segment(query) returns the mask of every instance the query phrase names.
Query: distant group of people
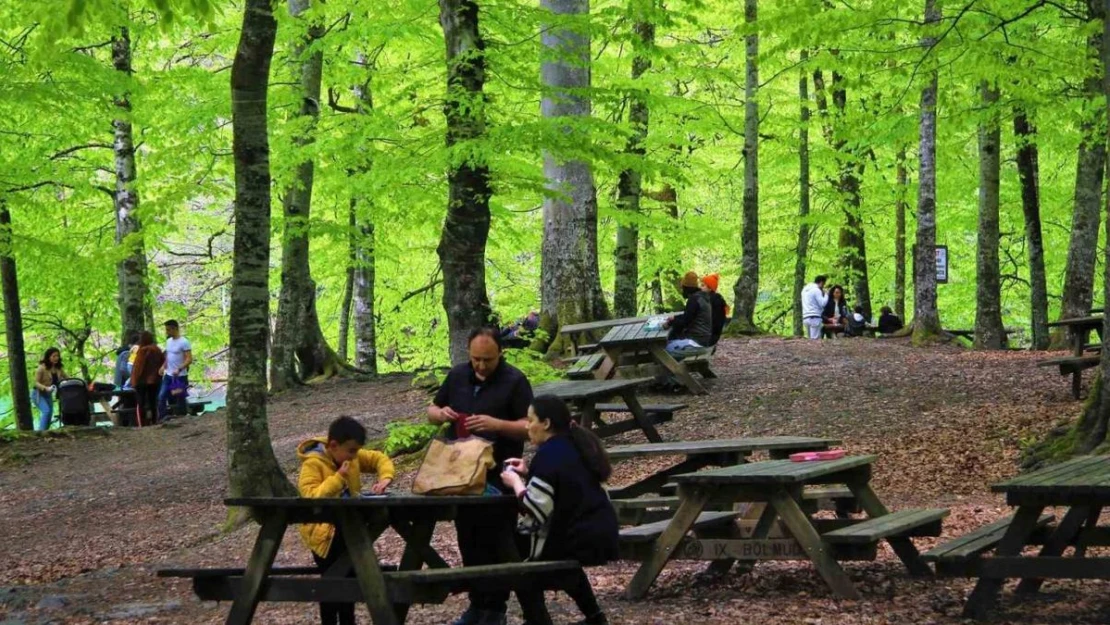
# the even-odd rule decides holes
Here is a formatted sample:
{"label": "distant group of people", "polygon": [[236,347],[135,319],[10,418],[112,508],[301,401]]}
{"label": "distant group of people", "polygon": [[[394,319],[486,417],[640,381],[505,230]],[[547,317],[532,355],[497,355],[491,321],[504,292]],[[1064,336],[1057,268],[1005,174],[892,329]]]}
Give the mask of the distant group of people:
{"label": "distant group of people", "polygon": [[889,306],[883,306],[878,324],[871,324],[865,315],[865,308],[858,303],[849,311],[842,285],[834,285],[826,291],[827,275],[817,275],[813,282],[804,287],[800,295],[803,325],[810,339],[820,339],[824,336],[834,336],[839,333],[848,336],[862,336],[869,331],[874,331],[884,334],[891,334],[903,328],[903,322]]}

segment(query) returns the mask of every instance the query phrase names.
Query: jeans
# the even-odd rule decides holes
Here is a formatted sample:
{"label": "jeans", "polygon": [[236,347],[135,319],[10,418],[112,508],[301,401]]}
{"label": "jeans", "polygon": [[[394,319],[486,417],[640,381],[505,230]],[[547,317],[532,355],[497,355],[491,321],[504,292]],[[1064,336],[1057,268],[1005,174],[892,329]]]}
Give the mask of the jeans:
{"label": "jeans", "polygon": [[[322,625],[356,625],[355,614],[355,605],[351,603],[319,603],[319,610]],[[322,574],[342,557],[346,553],[347,549],[343,536],[337,528],[327,555],[324,559],[313,552],[312,556],[317,566]],[[347,577],[353,577],[353,570]]]}
{"label": "jeans", "polygon": [[[579,570],[573,585],[565,590],[585,618],[592,619],[602,614],[602,610],[598,602],[588,578],[584,571]],[[517,590],[517,595],[525,622],[529,625],[552,625],[552,620],[546,608],[544,591],[527,589]],[[530,548],[530,537],[517,533],[516,538],[518,549],[521,554],[527,554]],[[546,559],[541,555],[540,560]]]}
{"label": "jeans", "polygon": [[39,431],[45,431],[49,429],[50,423],[53,417],[53,394],[50,392],[45,392],[35,389],[32,393],[32,399],[40,412],[40,424]]}
{"label": "jeans", "polygon": [[820,340],[821,338],[823,323],[821,317],[808,317],[803,319],[803,324],[807,331],[808,338],[812,340]]}
{"label": "jeans", "polygon": [[[174,415],[183,415],[187,414],[188,405],[187,400],[187,392],[184,391],[178,395],[174,396],[170,396],[170,384],[173,377],[165,373],[162,379],[161,386],[158,395],[158,421],[160,422],[167,417],[169,408],[168,404],[171,398],[173,399],[175,406]],[[188,385],[188,375],[180,375],[176,377],[184,381],[186,389]]]}
{"label": "jeans", "polygon": [[704,347],[692,339],[678,339],[676,340],[669,340],[665,348],[668,353],[676,359],[681,359],[690,356],[707,353],[708,348]]}
{"label": "jeans", "polygon": [[[459,549],[465,566],[472,566],[507,563],[513,560],[511,553],[505,553],[503,548],[503,538],[515,535],[516,512],[511,509],[484,510],[477,507],[461,507],[458,511],[455,523]],[[471,606],[477,610],[483,610],[505,614],[509,591],[471,591],[469,597]]]}
{"label": "jeans", "polygon": [[159,414],[159,399],[161,390],[161,386],[153,385],[139,384],[136,389],[136,416],[142,421],[134,425],[148,426],[154,424],[156,416]]}

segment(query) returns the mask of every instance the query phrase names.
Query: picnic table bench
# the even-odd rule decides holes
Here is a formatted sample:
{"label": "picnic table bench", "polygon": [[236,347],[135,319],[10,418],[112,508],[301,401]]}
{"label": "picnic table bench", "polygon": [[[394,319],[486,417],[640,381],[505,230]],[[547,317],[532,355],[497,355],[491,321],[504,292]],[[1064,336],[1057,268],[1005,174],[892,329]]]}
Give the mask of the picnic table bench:
{"label": "picnic table bench", "polygon": [[[558,381],[539,385],[534,390],[535,395],[552,394],[571,404],[580,415],[580,426],[591,429],[602,438],[640,428],[650,442],[661,442],[662,439],[655,427],[656,422],[640,403],[636,395],[636,389],[641,385],[650,381],[650,377],[641,379],[585,380]],[[617,422],[607,422],[601,417],[598,405],[615,396],[619,396],[623,401],[621,413],[626,411],[632,415],[628,420]]]}
{"label": "picnic table bench", "polygon": [[1072,394],[1074,399],[1079,399],[1081,391],[1082,371],[1086,369],[1096,367],[1099,362],[1099,354],[1085,355],[1085,351],[1096,346],[1087,343],[1090,332],[1094,329],[1101,341],[1103,330],[1103,315],[1090,315],[1086,317],[1063,319],[1056,322],[1049,323],[1047,327],[1062,327],[1067,329],[1071,342],[1071,357],[1056,358],[1039,361],[1036,366],[1042,367],[1055,366],[1059,367],[1060,375],[1072,375]]}
{"label": "picnic table bench", "polygon": [[[622,554],[643,562],[625,592],[632,600],[644,597],[669,559],[712,560],[718,570],[729,568],[735,560],[750,562],[761,560],[803,559],[810,560],[837,597],[855,599],[860,595],[838,561],[874,559],[878,542],[886,540],[914,576],[933,574],[910,539],[917,536],[938,536],[947,509],[908,510],[890,513],[868,484],[875,455],[869,455],[814,462],[792,462],[786,459],[756,462],[673,476],[681,502],[673,518],[646,529],[623,530]],[[866,519],[815,519],[800,506],[804,487],[845,483],[870,518]],[[717,516],[702,516],[708,503],[724,501],[761,503],[759,516],[749,535],[742,534],[733,522],[721,522]],[[787,538],[770,538],[771,530],[780,519]],[[714,527],[704,526],[711,519],[722,524]]]}
{"label": "picnic table bench", "polygon": [[[396,625],[405,622],[411,604],[441,603],[451,594],[473,590],[514,590],[522,588],[567,589],[581,572],[579,563],[571,561],[521,563],[512,535],[506,535],[498,548],[506,560],[518,560],[507,564],[451,568],[430,544],[436,521],[452,519],[460,506],[516,508],[518,500],[511,496],[474,496],[430,497],[411,495],[388,495],[383,497],[319,499],[293,498],[244,498],[224,500],[226,505],[250,507],[263,521],[246,568],[188,569],[164,569],[157,572],[160,577],[192,578],[194,591],[202,600],[233,601],[225,623],[229,625],[244,625],[252,621],[259,601],[292,602],[366,602],[374,625]],[[318,522],[336,523],[346,542],[348,553],[321,575],[311,567],[272,567],[288,525]],[[392,527],[406,544],[398,566],[382,566],[374,550],[374,541],[387,527]]]}
{"label": "picnic table bench", "polygon": [[682,361],[678,361],[666,351],[669,331],[661,328],[649,328],[645,321],[612,328],[597,344],[603,352],[605,357],[595,371],[595,377],[599,379],[608,379],[615,374],[625,355],[634,356],[641,353],[648,362],[653,362],[672,374],[686,389],[695,394],[706,394],[706,390],[692,375]]}
{"label": "picnic table bench", "polygon": [[[1087,557],[1087,547],[1110,545],[1110,528],[1098,525],[1101,510],[1110,504],[1110,456],[1082,456],[993,485],[992,491],[1005,494],[1007,505],[1017,507],[1013,517],[986,531],[980,529],[977,547],[989,542],[993,544],[977,553],[969,553],[962,562],[952,559],[946,566],[950,572],[980,578],[965,604],[964,617],[987,618],[995,606],[1006,578],[1022,578],[1014,593],[1021,595],[1036,594],[1046,578],[1083,579],[1110,579],[1110,557]],[[1046,507],[1068,507],[1058,524],[1050,525],[1044,514]],[[1021,556],[1025,546],[1043,545],[1036,555]],[[1074,547],[1074,556],[1062,557],[1068,546]]]}
{"label": "picnic table bench", "polygon": [[646,321],[650,317],[643,316],[639,317],[620,318],[607,320],[601,320],[561,326],[558,333],[568,336],[575,356],[586,349],[586,344],[580,346],[579,341],[582,334],[588,336],[596,332],[607,331],[611,328],[627,324]]}

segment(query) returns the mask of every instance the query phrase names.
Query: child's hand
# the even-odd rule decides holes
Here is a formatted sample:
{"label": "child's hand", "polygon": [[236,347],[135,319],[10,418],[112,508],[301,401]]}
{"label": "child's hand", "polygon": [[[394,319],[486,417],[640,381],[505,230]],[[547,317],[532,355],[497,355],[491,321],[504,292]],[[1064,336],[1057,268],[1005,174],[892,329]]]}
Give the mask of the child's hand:
{"label": "child's hand", "polygon": [[370,487],[371,494],[380,495],[384,493],[384,492],[392,482],[392,479],[385,479],[377,482]]}
{"label": "child's hand", "polygon": [[514,471],[510,470],[504,470],[501,475],[501,479],[507,486],[511,487],[516,491],[523,490],[524,486],[523,481],[520,475]]}
{"label": "child's hand", "polygon": [[344,461],[340,466],[337,471],[338,474],[345,479],[347,477],[349,468],[349,461]]}
{"label": "child's hand", "polygon": [[528,475],[528,468],[523,459],[517,458],[506,459],[504,463],[506,470],[511,470],[523,477]]}

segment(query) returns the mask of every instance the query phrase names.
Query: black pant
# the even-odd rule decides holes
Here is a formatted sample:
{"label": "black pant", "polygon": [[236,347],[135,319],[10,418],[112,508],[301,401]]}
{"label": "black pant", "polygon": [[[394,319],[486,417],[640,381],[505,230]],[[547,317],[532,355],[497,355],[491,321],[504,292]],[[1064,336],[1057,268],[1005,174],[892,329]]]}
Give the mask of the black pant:
{"label": "black pant", "polygon": [[[351,603],[320,603],[320,616],[322,625],[355,625],[355,605]],[[337,528],[327,556],[322,558],[313,552],[313,559],[322,574],[332,565],[345,555],[347,550],[343,537]],[[355,573],[351,570],[346,577],[353,577]]]}
{"label": "black pant", "polygon": [[[601,613],[601,609],[588,578],[584,571],[580,569],[576,578],[566,591],[585,618],[592,618]],[[521,605],[522,615],[527,625],[552,625],[552,620],[546,608],[544,593],[538,590],[517,591],[518,599]],[[530,537],[517,534],[517,544],[522,556],[527,556],[530,545]],[[551,558],[541,557],[540,560],[553,559],[574,559],[572,558]]]}
{"label": "black pant", "polygon": [[[460,507],[455,522],[459,549],[465,566],[475,566],[507,563],[514,560],[514,555],[507,547],[506,538],[515,534],[516,511],[511,509],[502,509],[490,510],[483,507]],[[469,594],[471,606],[478,610],[485,610],[505,614],[509,592],[488,592],[474,591]]]}
{"label": "black pant", "polygon": [[159,385],[139,385],[136,389],[137,414],[141,420],[141,425],[145,426],[152,425],[156,422],[159,389]]}

